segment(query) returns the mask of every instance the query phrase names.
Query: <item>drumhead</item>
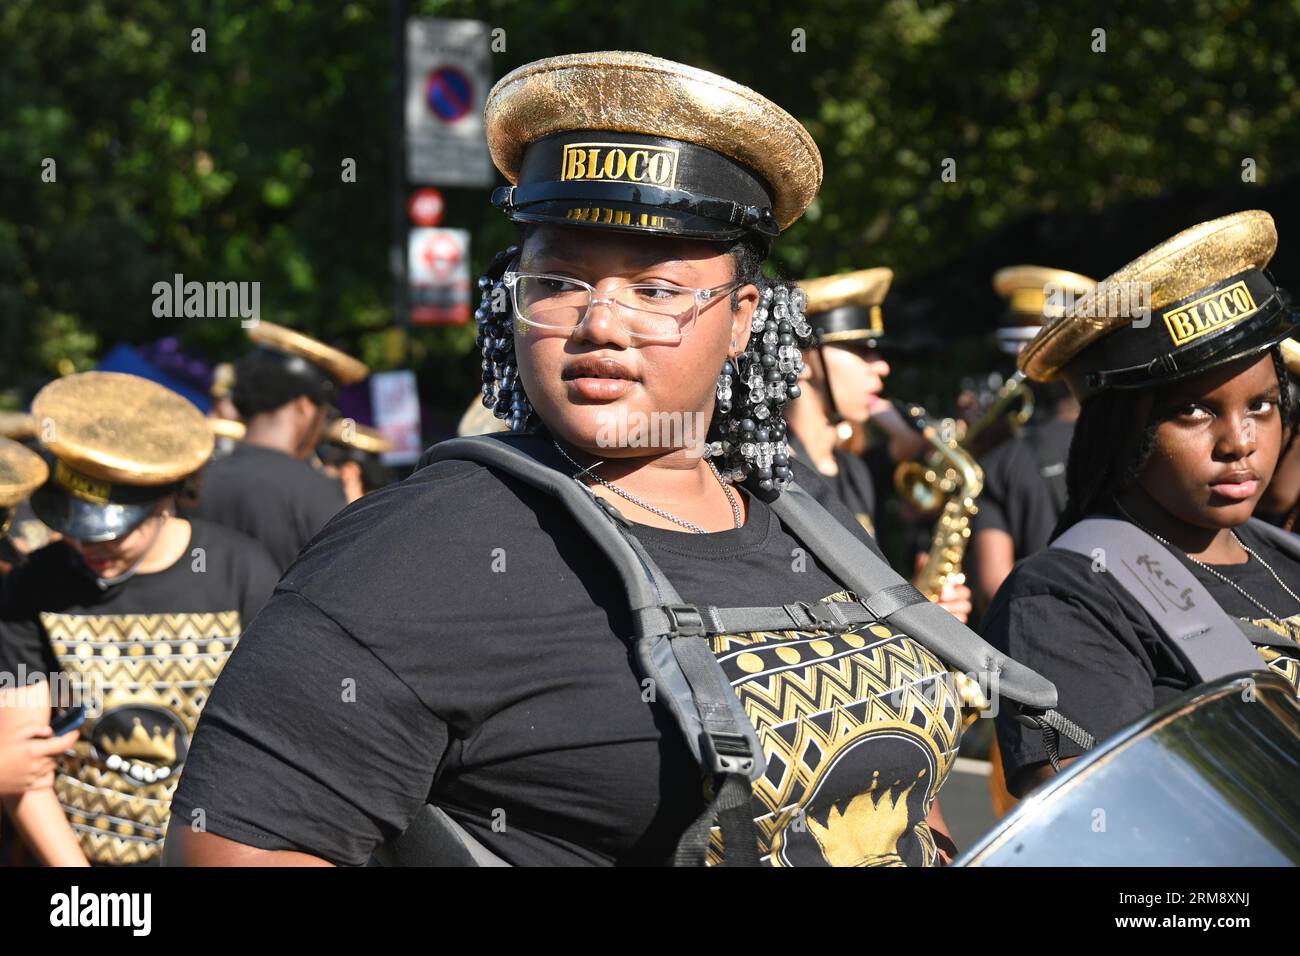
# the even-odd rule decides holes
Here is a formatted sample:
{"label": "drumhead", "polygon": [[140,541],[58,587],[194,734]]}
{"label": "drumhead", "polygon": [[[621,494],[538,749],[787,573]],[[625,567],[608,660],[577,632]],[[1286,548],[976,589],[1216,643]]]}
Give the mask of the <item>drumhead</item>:
{"label": "drumhead", "polygon": [[1270,671],[1230,676],[1202,685],[1113,735],[1032,794],[956,862],[958,866],[1286,866],[1300,864],[1300,703],[1291,684]]}

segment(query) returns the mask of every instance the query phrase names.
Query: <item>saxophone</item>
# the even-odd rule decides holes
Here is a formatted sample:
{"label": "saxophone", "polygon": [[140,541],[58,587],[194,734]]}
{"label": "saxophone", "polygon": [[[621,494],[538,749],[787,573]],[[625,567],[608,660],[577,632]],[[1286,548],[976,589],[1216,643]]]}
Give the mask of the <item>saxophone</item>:
{"label": "saxophone", "polygon": [[928,559],[916,582],[918,589],[929,599],[936,600],[947,583],[965,583],[961,569],[970,536],[970,518],[979,510],[976,501],[982,489],[983,473],[974,459],[957,441],[943,436],[927,419],[925,410],[917,405],[905,407],[907,419],[931,445],[938,460],[936,467],[921,470],[900,465],[897,475],[910,500],[929,507],[942,495],[942,509],[937,520]]}
{"label": "saxophone", "polygon": [[1002,438],[1006,438],[1008,429],[1015,435],[1032,418],[1035,409],[1034,396],[1027,383],[1025,374],[1018,370],[1000,386],[993,401],[981,417],[967,428],[961,440],[961,446],[977,457],[986,452]]}
{"label": "saxophone", "polygon": [[[937,601],[946,584],[964,584],[963,560],[971,535],[970,520],[978,510],[976,502],[983,486],[983,472],[972,456],[954,439],[946,438],[927,420],[925,410],[918,405],[904,406],[905,418],[933,447],[938,464],[924,469],[917,468],[914,463],[902,463],[895,476],[901,491],[906,484],[910,491],[908,498],[924,505],[939,495],[943,497],[942,509],[936,522],[927,561],[913,583],[928,600]],[[970,724],[989,703],[978,682],[967,675],[954,671],[953,676],[967,713],[965,724]]]}

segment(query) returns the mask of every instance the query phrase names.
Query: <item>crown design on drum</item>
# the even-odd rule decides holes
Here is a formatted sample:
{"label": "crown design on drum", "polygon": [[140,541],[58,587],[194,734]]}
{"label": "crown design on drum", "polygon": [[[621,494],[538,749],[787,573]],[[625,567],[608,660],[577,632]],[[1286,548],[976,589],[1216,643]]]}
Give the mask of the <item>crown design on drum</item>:
{"label": "crown design on drum", "polygon": [[877,792],[874,788],[853,798],[843,813],[838,806],[831,807],[825,826],[809,817],[808,826],[829,864],[834,867],[897,864],[901,862],[897,849],[897,841],[908,827],[908,798],[917,781],[898,793],[893,787],[887,788],[876,798]]}
{"label": "crown design on drum", "polygon": [[140,718],[133,718],[134,725],[130,737],[116,737],[105,735],[103,744],[111,752],[123,757],[152,760],[174,765],[176,758],[176,727],[171,728],[164,736],[156,726],[151,734],[145,729]]}

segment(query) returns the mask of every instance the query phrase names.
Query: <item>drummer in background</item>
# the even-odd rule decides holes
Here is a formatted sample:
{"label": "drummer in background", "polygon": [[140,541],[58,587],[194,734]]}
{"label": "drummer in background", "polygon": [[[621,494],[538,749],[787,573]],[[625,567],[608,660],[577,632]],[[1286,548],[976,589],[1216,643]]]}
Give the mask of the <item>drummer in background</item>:
{"label": "drummer in background", "polygon": [[[787,409],[787,441],[793,456],[811,464],[828,479],[840,500],[870,534],[876,536],[877,486],[888,487],[893,461],[917,456],[926,443],[891,403],[882,397],[883,381],[891,370],[879,351],[884,335],[881,306],[892,279],[892,271],[884,267],[802,281],[799,285],[807,297],[806,314],[813,331],[814,347],[807,352],[799,380],[799,392]],[[853,434],[853,426],[865,426],[869,420],[881,426],[888,440],[868,448],[867,458],[883,476],[878,482],[868,462],[841,447]],[[938,603],[959,620],[966,622],[971,609],[969,588],[963,584],[947,585]],[[758,440],[765,441],[765,430],[759,429]]]}
{"label": "drummer in background", "polygon": [[[1021,355],[1019,365],[1035,381],[1065,380],[1082,404],[1067,466],[1068,503],[1058,527],[1064,532],[1089,514],[1118,519],[1138,528],[1143,542],[1159,543],[1229,616],[1228,629],[1218,629],[1210,651],[1236,671],[1267,666],[1295,683],[1300,654],[1293,640],[1300,630],[1300,562],[1289,557],[1268,526],[1246,525],[1276,466],[1285,430],[1293,420],[1292,397],[1278,344],[1298,323],[1287,296],[1265,271],[1278,242],[1272,219],[1264,212],[1248,211],[1200,224],[1179,234],[1113,274],[1062,319],[1049,322]],[[1117,542],[1086,554],[1057,543],[1019,563],[993,601],[984,627],[987,640],[1056,682],[1060,711],[1099,741],[1202,681],[1190,651],[1170,637],[1145,609],[1128,568],[1145,569],[1144,587],[1158,590],[1165,579],[1155,558],[1123,548]],[[1021,796],[1053,774],[1047,740],[1003,711],[996,724],[1010,791]],[[1063,735],[1057,744],[1062,766],[1083,753],[1082,749]],[[1150,314],[1146,322],[1134,300],[1145,288]],[[1122,289],[1130,307],[1113,308]]]}
{"label": "drummer in background", "polygon": [[203,416],[188,400],[136,375],[91,371],[58,379],[41,389],[32,404],[50,464],[50,479],[31,496],[36,514],[65,538],[33,554],[26,565],[5,578],[0,626],[0,670],[33,678],[20,705],[0,709],[0,739],[17,728],[49,723],[54,676],[62,671],[81,692],[88,714],[75,750],[61,757],[52,788],[31,789],[6,803],[6,810],[39,860],[46,865],[127,865],[157,862],[174,789],[200,712],[243,629],[270,595],[278,572],[258,543],[224,527],[176,517],[174,500],[181,483],[208,460],[214,440]]}
{"label": "drummer in background", "polygon": [[262,320],[248,331],[257,348],[236,363],[231,399],[247,429],[244,439],[225,457],[214,461],[204,470],[201,497],[192,515],[238,530],[263,542],[281,571],[288,567],[300,550],[346,502],[340,484],[316,470],[307,462],[320,442],[341,387],[363,380],[369,371],[361,361],[295,331]]}
{"label": "drummer in background", "polygon": [[325,473],[341,482],[346,500],[350,504],[366,494],[393,483],[396,479],[394,473],[382,462],[381,455],[392,451],[394,443],[375,428],[357,423],[350,419],[335,419],[327,429],[325,439],[318,447],[316,452]]}
{"label": "drummer in background", "polygon": [[[1066,460],[1080,406],[1062,382],[1032,384],[1035,406],[1045,413],[1040,419],[988,451],[978,459],[985,477],[978,510],[972,518],[971,571],[976,607],[982,614],[1016,562],[1046,547],[1066,502]],[[1010,302],[996,335],[998,347],[1004,354],[1017,357],[1047,319],[1060,318],[1069,302],[1095,288],[1095,280],[1076,273],[1024,264],[1000,270],[993,278],[994,289]]]}
{"label": "drummer in background", "polygon": [[[1300,516],[1300,442],[1296,442],[1297,428],[1291,428],[1288,432],[1284,444],[1284,449],[1272,480],[1261,498],[1255,513],[1256,517],[1292,532],[1298,531],[1297,521]],[[1293,394],[1300,395],[1300,342],[1288,337],[1279,344],[1288,373],[1289,383]]]}

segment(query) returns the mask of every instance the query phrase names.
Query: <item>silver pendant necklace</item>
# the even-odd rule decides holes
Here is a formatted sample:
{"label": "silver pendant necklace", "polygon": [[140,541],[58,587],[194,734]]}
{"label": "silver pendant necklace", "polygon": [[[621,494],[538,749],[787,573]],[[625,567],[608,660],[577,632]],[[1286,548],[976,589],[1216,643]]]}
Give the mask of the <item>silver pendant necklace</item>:
{"label": "silver pendant necklace", "polygon": [[[1116,499],[1115,504],[1122,514],[1132,523],[1166,547],[1178,550],[1195,564],[1233,588],[1258,607],[1271,619],[1279,620],[1283,619],[1243,588],[1239,584],[1210,565],[1205,563],[1172,544],[1166,539],[1145,526],[1130,514]],[[1281,588],[1300,606],[1300,599],[1292,589],[1285,584],[1273,568],[1256,552],[1244,543],[1234,530],[1230,530],[1231,535],[1248,556],[1259,562],[1270,574]]]}
{"label": "silver pendant necklace", "polygon": [[[709,533],[705,529],[694,523],[674,515],[649,503],[596,474],[592,470],[603,462],[597,462],[585,469],[576,461],[553,439],[553,444],[563,457],[579,470],[579,474],[585,474],[610,491],[636,505],[667,520],[686,528],[694,533],[703,534]],[[733,515],[734,527],[739,530],[743,525],[738,500],[712,461],[706,458],[705,461],[724,491],[731,507]]]}

